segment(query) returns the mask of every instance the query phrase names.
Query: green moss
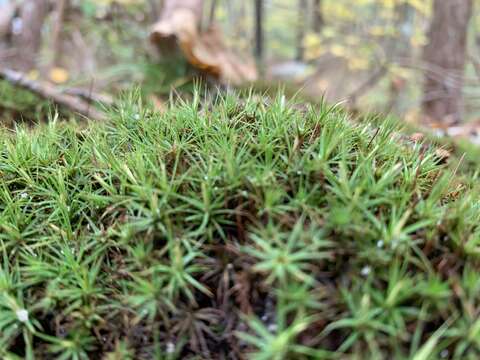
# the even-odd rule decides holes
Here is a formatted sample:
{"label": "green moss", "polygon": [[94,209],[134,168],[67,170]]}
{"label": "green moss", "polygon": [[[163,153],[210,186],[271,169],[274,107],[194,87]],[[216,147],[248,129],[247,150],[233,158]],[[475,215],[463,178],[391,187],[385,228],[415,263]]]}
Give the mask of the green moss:
{"label": "green moss", "polygon": [[479,191],[475,175],[453,175],[456,164],[441,164],[432,147],[403,143],[391,122],[381,124],[377,133],[371,123],[353,124],[343,111],[323,105],[312,109],[252,97],[245,100],[231,95],[202,108],[196,95],[192,102],[173,104],[165,114],[157,114],[132,94],[111,111],[107,123],[93,123],[81,130],[73,125],[52,122],[33,129],[0,135],[0,237],[2,257],[0,275],[0,350],[2,358],[100,358],[104,353],[113,358],[219,358],[248,353],[252,359],[387,358],[436,358],[444,354],[457,358],[475,358],[480,350],[478,333],[480,229]]}

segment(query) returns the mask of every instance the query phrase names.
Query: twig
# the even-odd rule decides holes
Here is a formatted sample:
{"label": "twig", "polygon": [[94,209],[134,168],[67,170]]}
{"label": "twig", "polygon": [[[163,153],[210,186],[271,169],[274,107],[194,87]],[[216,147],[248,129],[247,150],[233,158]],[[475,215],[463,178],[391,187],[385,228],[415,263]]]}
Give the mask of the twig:
{"label": "twig", "polygon": [[29,79],[22,73],[8,69],[0,69],[0,78],[14,85],[32,92],[42,98],[53,101],[56,104],[77,113],[95,120],[105,120],[105,114],[95,109],[89,109],[89,104],[77,97],[64,93],[54,86],[46,83],[43,83]]}

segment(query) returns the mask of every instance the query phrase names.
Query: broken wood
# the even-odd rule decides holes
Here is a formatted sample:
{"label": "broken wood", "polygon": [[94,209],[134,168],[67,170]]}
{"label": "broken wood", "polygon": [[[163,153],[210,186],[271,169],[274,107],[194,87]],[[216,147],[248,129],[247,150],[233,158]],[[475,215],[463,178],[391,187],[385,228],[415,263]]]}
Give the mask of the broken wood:
{"label": "broken wood", "polygon": [[106,118],[104,113],[97,110],[91,107],[90,103],[80,99],[79,97],[67,94],[65,92],[50,84],[32,80],[30,79],[23,73],[8,69],[0,69],[0,79],[4,80],[15,86],[25,89],[44,99],[49,100],[59,106],[67,109],[82,116],[96,120],[103,120]]}
{"label": "broken wood", "polygon": [[256,68],[252,59],[244,58],[234,52],[226,46],[219,28],[212,26],[205,30],[201,30],[203,0],[166,0],[164,6],[160,20],[154,25],[150,34],[150,41],[164,54],[171,54],[173,49],[178,48],[189,64],[204,74],[213,77],[223,83],[237,85],[256,80],[257,76]]}

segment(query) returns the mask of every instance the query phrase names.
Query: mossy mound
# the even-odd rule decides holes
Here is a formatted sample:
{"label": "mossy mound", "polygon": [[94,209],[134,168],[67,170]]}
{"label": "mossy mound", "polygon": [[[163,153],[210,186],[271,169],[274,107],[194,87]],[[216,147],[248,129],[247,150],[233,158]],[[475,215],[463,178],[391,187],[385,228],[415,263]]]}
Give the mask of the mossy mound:
{"label": "mossy mound", "polygon": [[197,96],[191,102],[172,105],[163,115],[155,112],[133,95],[111,110],[109,122],[79,127],[54,122],[34,129],[7,130],[1,135],[0,176],[0,353],[2,358],[121,359],[321,359],[325,358],[390,359],[478,358],[480,354],[480,264],[480,205],[476,175],[460,178],[454,172],[456,165],[443,163],[427,145],[403,141],[392,124],[352,124],[341,110],[326,106],[311,109],[287,103],[280,97],[277,101],[227,96],[202,107]]}

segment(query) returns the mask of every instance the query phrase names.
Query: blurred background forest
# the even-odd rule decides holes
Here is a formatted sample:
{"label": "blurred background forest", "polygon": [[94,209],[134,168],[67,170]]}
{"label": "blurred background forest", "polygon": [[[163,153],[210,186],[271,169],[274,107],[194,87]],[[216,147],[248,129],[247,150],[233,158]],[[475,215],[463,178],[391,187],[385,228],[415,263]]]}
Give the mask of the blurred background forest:
{"label": "blurred background forest", "polygon": [[480,168],[480,0],[0,0],[0,359],[84,359],[384,359],[480,359]]}
{"label": "blurred background forest", "polygon": [[189,92],[199,74],[210,84],[224,88],[250,86],[261,91],[274,91],[280,84],[290,95],[297,92],[305,99],[315,102],[324,97],[330,102],[343,102],[354,111],[388,113],[410,122],[427,124],[431,127],[444,129],[454,127],[454,134],[477,131],[480,114],[480,24],[475,0],[153,0],[0,0],[0,67],[4,81],[0,83],[0,117],[26,116],[28,99],[12,96],[11,85],[19,83],[18,75],[28,83],[21,86],[30,90],[39,84],[47,85],[47,93],[41,88],[40,95],[46,99],[58,93],[70,100],[88,103],[97,100],[109,102],[111,96],[140,83],[142,90],[160,109],[173,88],[178,92]]}

